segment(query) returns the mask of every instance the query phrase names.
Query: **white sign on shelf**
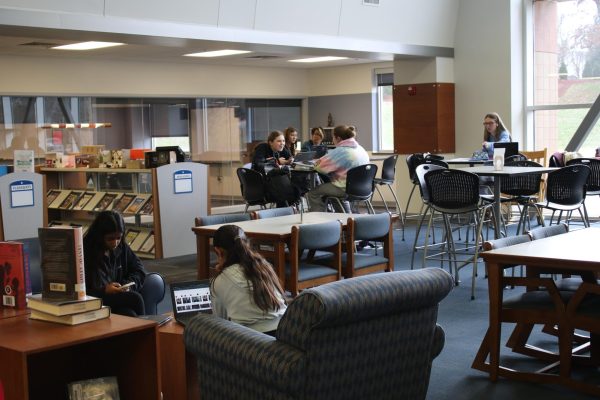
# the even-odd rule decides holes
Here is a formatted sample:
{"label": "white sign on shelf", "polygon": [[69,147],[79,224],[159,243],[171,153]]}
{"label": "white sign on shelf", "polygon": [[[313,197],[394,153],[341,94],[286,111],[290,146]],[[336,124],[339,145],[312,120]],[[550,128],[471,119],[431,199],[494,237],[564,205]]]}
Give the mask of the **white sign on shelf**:
{"label": "white sign on shelf", "polygon": [[178,170],[173,173],[174,187],[174,193],[177,194],[189,193],[193,192],[192,177],[192,171],[188,170]]}
{"label": "white sign on shelf", "polygon": [[32,181],[26,180],[20,180],[18,181],[14,181],[10,183],[11,206],[12,208],[23,207],[29,207],[34,206],[34,186]]}

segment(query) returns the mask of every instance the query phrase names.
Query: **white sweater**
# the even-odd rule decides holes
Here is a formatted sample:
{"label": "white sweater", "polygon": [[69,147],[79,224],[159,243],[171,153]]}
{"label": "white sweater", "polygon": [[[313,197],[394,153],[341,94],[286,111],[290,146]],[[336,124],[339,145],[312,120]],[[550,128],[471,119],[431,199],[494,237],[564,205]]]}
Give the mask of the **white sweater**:
{"label": "white sweater", "polygon": [[280,308],[276,311],[272,310],[266,313],[255,304],[252,295],[252,283],[245,278],[242,267],[237,263],[228,267],[216,278],[212,287],[212,300],[213,314],[240,324],[261,332],[268,332],[276,329],[280,320],[286,309],[285,301],[281,295],[279,295]]}

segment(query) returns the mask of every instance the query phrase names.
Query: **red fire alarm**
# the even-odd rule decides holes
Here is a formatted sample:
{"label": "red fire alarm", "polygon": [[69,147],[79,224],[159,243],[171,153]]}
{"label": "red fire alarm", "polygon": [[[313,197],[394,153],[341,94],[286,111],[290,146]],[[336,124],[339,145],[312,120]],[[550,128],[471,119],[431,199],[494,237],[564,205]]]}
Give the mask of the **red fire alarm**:
{"label": "red fire alarm", "polygon": [[416,86],[408,86],[407,91],[409,96],[415,96],[416,94]]}

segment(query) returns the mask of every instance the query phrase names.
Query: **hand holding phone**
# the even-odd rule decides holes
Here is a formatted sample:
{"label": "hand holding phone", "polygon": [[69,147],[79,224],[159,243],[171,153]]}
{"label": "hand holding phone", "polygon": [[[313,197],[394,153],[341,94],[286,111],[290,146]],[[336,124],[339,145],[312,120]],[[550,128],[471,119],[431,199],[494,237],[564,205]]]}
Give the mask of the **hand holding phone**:
{"label": "hand holding phone", "polygon": [[125,289],[129,290],[128,288],[136,284],[134,283],[136,282],[129,282],[120,286],[121,289]]}

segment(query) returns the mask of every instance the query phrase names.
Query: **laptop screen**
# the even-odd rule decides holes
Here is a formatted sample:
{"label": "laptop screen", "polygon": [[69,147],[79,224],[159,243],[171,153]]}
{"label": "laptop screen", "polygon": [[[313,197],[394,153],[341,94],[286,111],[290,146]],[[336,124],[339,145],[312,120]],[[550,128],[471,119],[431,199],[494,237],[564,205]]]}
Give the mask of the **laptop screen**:
{"label": "laptop screen", "polygon": [[505,155],[504,153],[505,158],[510,156],[517,155],[519,150],[518,147],[518,142],[497,142],[495,143],[494,144],[494,148],[504,148],[505,150]]}
{"label": "laptop screen", "polygon": [[190,313],[194,314],[199,312],[208,313],[212,312],[210,288],[210,280],[201,280],[199,281],[190,281],[186,282],[172,283],[170,287],[173,308],[173,312],[176,318],[179,316]]}

